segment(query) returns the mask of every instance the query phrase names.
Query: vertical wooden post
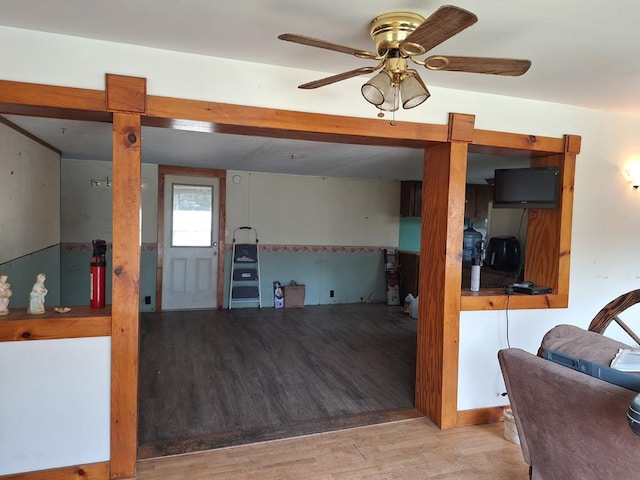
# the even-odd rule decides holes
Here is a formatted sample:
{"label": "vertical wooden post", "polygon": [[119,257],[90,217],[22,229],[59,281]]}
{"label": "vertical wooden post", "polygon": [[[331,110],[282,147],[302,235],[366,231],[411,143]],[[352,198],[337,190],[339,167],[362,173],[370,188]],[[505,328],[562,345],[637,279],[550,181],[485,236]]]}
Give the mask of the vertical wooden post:
{"label": "vertical wooden post", "polygon": [[107,75],[107,109],[113,112],[113,251],[111,367],[112,371],[111,398],[111,478],[129,478],[135,476],[137,455],[138,393],[139,292],[141,235],[141,122],[140,115],[144,110],[146,92],[144,79]]}
{"label": "vertical wooden post", "polygon": [[569,267],[571,248],[571,239],[574,184],[576,157],[580,150],[581,140],[579,136],[571,135],[565,135],[565,152],[542,157],[536,157],[532,159],[531,166],[555,166],[560,168],[560,193],[558,209],[533,209],[529,211],[528,219],[525,272],[525,278],[537,284],[551,286],[555,295],[569,295]]}
{"label": "vertical wooden post", "polygon": [[449,137],[447,143],[426,147],[423,174],[421,245],[420,250],[419,311],[417,341],[416,407],[442,429],[457,425],[457,397],[459,324],[462,270],[461,266],[468,143],[472,141],[475,117],[471,115],[451,114],[449,120]]}

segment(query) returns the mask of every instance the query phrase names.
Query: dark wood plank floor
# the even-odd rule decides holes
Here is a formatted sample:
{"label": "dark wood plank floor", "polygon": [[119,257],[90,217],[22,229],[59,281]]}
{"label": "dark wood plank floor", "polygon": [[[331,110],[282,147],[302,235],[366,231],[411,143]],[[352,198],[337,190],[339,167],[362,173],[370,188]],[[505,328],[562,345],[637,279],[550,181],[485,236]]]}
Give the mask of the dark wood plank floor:
{"label": "dark wood plank floor", "polygon": [[141,314],[139,426],[139,459],[208,449],[413,417],[420,415],[414,410],[416,321],[399,308],[378,304],[308,306],[301,309],[246,309],[152,313]]}

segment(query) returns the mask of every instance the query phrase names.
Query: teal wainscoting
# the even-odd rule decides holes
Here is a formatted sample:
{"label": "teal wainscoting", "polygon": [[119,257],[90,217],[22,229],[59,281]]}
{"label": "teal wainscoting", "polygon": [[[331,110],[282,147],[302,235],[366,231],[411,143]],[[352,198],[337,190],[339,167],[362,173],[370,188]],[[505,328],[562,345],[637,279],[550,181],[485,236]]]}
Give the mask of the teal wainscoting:
{"label": "teal wainscoting", "polygon": [[[262,301],[262,307],[273,307],[273,281],[279,281],[285,287],[292,281],[305,285],[305,305],[356,303],[361,301],[386,302],[386,286],[383,248],[331,247],[268,246],[261,249],[260,258]],[[224,307],[228,307],[231,264],[231,251],[228,249],[225,255],[225,286]],[[329,296],[332,289],[335,296]]]}
{"label": "teal wainscoting", "polygon": [[421,229],[421,218],[407,217],[401,217],[399,227],[399,251],[413,251],[417,252],[420,251]]}
{"label": "teal wainscoting", "polygon": [[[90,262],[92,254],[92,247],[90,243],[80,244],[63,244],[60,255],[62,294],[61,300],[64,305],[88,305],[90,300]],[[155,245],[144,244],[142,249],[141,256],[140,289],[140,312],[146,312],[155,311],[156,265],[157,251]],[[112,252],[109,246],[106,256],[107,263],[106,270],[106,303],[111,305],[111,292]],[[150,304],[145,304],[145,296],[150,296]]]}
{"label": "teal wainscoting", "polygon": [[[273,281],[279,281],[285,286],[292,281],[305,285],[305,305],[341,303],[355,303],[365,300],[376,302],[386,302],[386,287],[383,248],[357,247],[272,247],[261,248],[260,257],[262,300],[263,307],[273,307]],[[90,293],[90,260],[92,251],[90,244],[63,244],[60,253],[60,282],[62,286],[61,305],[88,305]],[[155,310],[156,265],[157,253],[155,245],[142,248],[140,288],[140,312],[150,312]],[[224,308],[228,308],[229,282],[231,267],[231,252],[228,248],[225,255]],[[111,248],[107,252],[106,302],[111,304]],[[145,296],[151,297],[151,304],[144,304]],[[27,295],[34,281],[30,280]],[[329,296],[332,289],[335,297]]]}
{"label": "teal wainscoting", "polygon": [[0,266],[0,275],[8,275],[8,281],[11,285],[12,296],[9,303],[9,310],[13,307],[24,308],[28,306],[30,292],[36,280],[36,276],[40,273],[44,273],[47,277],[45,284],[48,292],[45,298],[45,306],[61,306],[61,282],[60,245],[55,245],[2,264]]}

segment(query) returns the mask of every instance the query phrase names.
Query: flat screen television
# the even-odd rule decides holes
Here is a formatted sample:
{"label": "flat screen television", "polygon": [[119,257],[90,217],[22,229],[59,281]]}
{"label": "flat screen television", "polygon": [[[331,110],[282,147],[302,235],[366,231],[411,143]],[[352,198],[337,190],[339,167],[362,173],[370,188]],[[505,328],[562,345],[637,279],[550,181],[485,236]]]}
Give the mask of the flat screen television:
{"label": "flat screen television", "polygon": [[494,173],[494,187],[493,208],[557,208],[559,199],[560,176],[558,167],[533,167],[527,168],[496,169]]}

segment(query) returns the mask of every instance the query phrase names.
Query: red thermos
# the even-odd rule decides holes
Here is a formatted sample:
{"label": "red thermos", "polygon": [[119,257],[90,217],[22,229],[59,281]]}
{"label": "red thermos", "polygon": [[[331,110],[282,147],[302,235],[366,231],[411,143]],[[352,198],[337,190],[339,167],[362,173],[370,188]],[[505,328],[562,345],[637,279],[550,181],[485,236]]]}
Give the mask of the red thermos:
{"label": "red thermos", "polygon": [[93,253],[90,267],[91,279],[90,308],[105,308],[106,270],[106,242],[103,240],[93,240]]}

